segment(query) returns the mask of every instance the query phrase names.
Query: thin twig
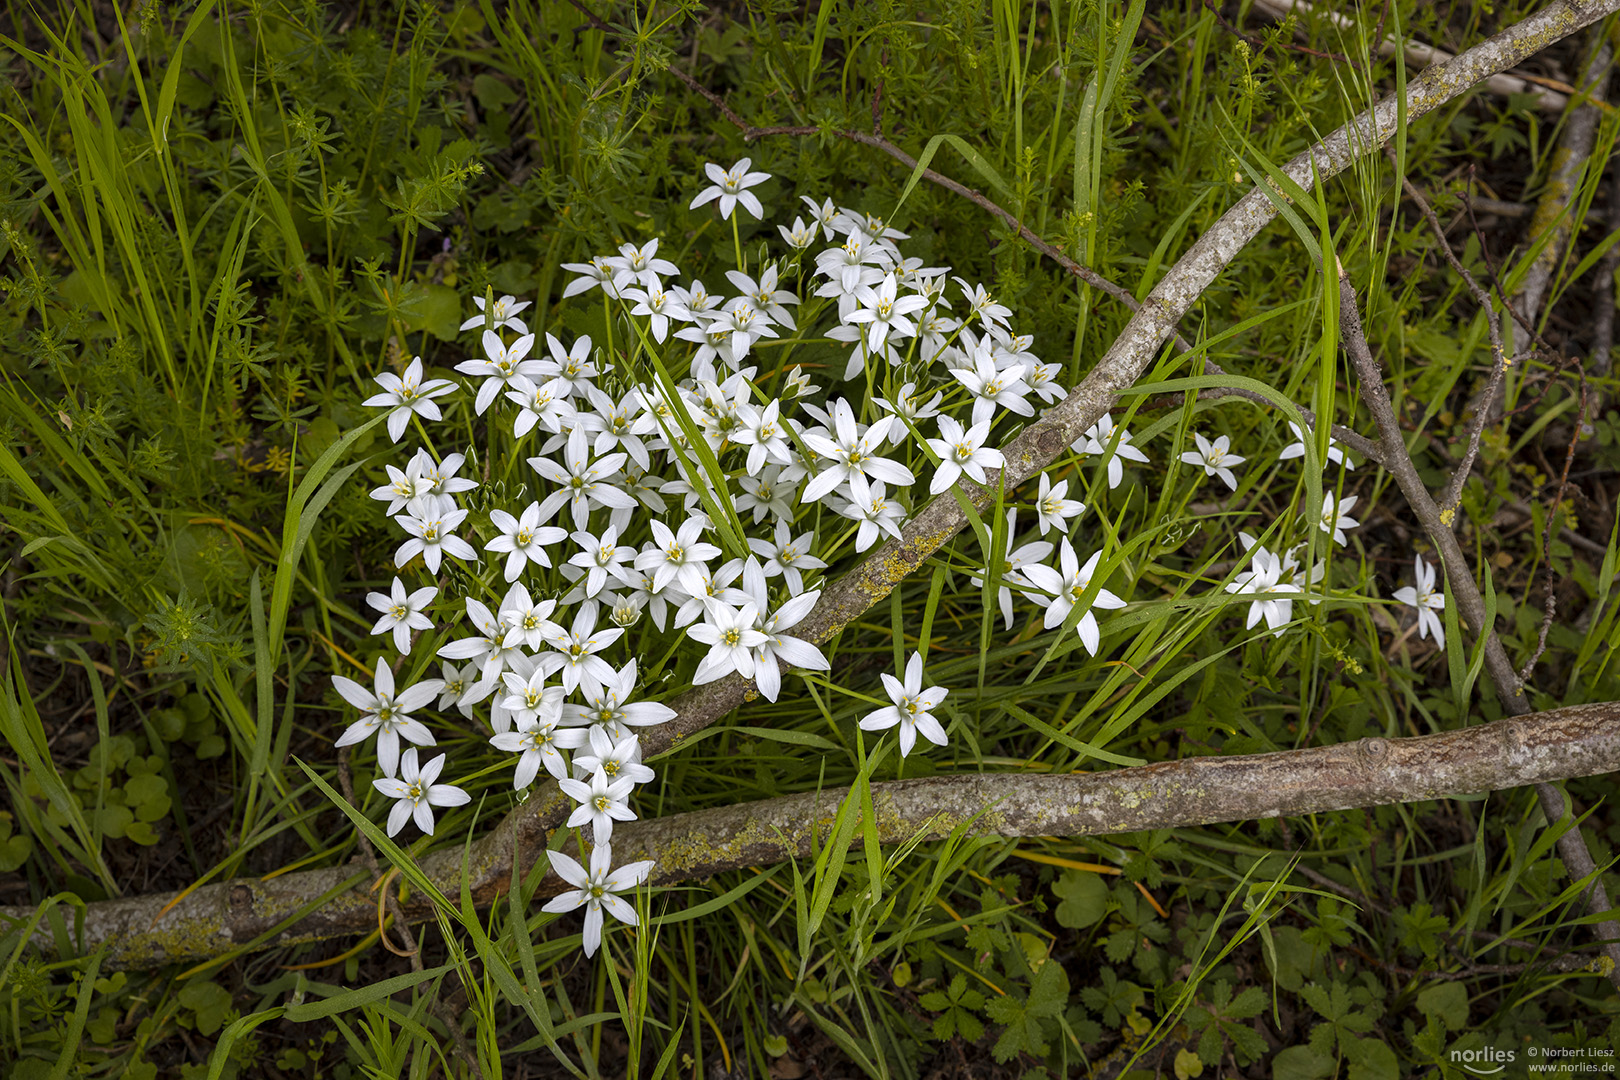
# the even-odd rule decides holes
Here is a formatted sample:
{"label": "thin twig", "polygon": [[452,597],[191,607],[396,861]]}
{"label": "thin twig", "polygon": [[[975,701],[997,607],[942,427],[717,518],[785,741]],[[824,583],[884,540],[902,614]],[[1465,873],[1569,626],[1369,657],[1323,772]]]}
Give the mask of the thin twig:
{"label": "thin twig", "polygon": [[[1368,345],[1353,286],[1342,264],[1338,267],[1340,282],[1340,323],[1345,346],[1358,373],[1362,399],[1372,413],[1386,452],[1386,466],[1440,554],[1454,604],[1472,632],[1484,646],[1484,666],[1505,712],[1512,716],[1524,716],[1531,710],[1522,686],[1493,627],[1486,621],[1484,601],[1454,532],[1431,497],[1408,453],[1379,366]],[[1555,841],[1561,858],[1572,880],[1592,879],[1585,896],[1589,912],[1606,912],[1611,908],[1607,892],[1579,828],[1571,824]],[[1548,782],[1536,783],[1538,799],[1550,825],[1558,828],[1567,812],[1564,794]],[[1615,962],[1610,978],[1620,987],[1620,922],[1609,918],[1595,925],[1607,955]]]}
{"label": "thin twig", "polygon": [[[1262,39],[1245,34],[1229,22],[1221,12],[1215,0],[1203,0],[1203,5],[1228,33],[1258,50],[1262,50],[1270,44]],[[1283,48],[1315,58],[1350,64],[1350,58],[1337,53],[1320,51],[1290,42],[1277,41]]]}
{"label": "thin twig", "polygon": [[[1512,75],[1497,72],[1481,82],[1483,87],[1493,93],[1504,96],[1529,93],[1535,96],[1538,110],[1560,113],[1568,103],[1568,95],[1575,92],[1573,87],[1557,81],[1514,70]],[[1382,34],[1388,7],[1387,2],[1371,41],[1375,41],[1378,54],[1387,56],[1403,50],[1409,70],[1419,70],[1431,65],[1450,62],[1452,53],[1411,38],[1400,44]],[[1256,0],[1254,10],[1277,19],[1287,18],[1291,14],[1310,15],[1316,8],[1305,0]],[[1320,15],[1343,32],[1352,31],[1356,25],[1353,19],[1333,11],[1319,11]],[[1305,32],[1302,26],[1298,31],[1302,36]]]}
{"label": "thin twig", "polygon": [[[1422,193],[1404,174],[1401,181],[1406,194],[1417,206],[1431,227],[1445,259],[1463,281],[1486,317],[1493,364],[1492,372],[1485,393],[1485,400],[1492,400],[1510,362],[1504,350],[1500,319],[1488,293],[1461,262],[1451,248],[1439,219]],[[1470,426],[1465,452],[1444,494],[1439,501],[1443,520],[1452,525],[1461,502],[1462,492],[1478,453],[1483,432],[1491,415],[1488,408],[1477,411]],[[1395,156],[1391,148],[1386,146],[1386,155],[1393,161]]]}
{"label": "thin twig", "polygon": [[1501,282],[1495,261],[1491,256],[1488,242],[1475,214],[1475,202],[1471,193],[1477,183],[1476,165],[1469,163],[1469,182],[1467,188],[1460,196],[1472,230],[1480,245],[1480,251],[1492,283],[1492,288],[1501,300],[1503,308],[1537,345],[1548,352],[1556,352],[1535,329],[1529,320],[1507,296]]}
{"label": "thin twig", "polygon": [[1556,611],[1556,582],[1551,549],[1552,539],[1561,514],[1577,445],[1587,418],[1588,400],[1587,381],[1581,371],[1579,413],[1568,443],[1557,490],[1544,527],[1542,548],[1545,592],[1543,618],[1539,628],[1537,645],[1532,655],[1518,676],[1521,683],[1527,683],[1546,648],[1548,636]]}
{"label": "thin twig", "polygon": [[[1401,176],[1403,187],[1428,221],[1444,256],[1453,269],[1463,280],[1486,316],[1493,359],[1493,371],[1482,396],[1482,402],[1492,402],[1510,363],[1504,352],[1500,320],[1489,295],[1457,257],[1451,248],[1436,214],[1423,195],[1407,177]],[[1556,497],[1543,535],[1543,562],[1545,573],[1544,611],[1535,651],[1516,677],[1520,686],[1526,683],[1545,649],[1557,606],[1551,549],[1554,526],[1560,513],[1577,442],[1587,414],[1588,397],[1585,375],[1577,363],[1580,380],[1580,414],[1568,446]],[[1463,491],[1478,453],[1483,432],[1492,415],[1490,408],[1478,408],[1471,424],[1465,453],[1440,501],[1441,523],[1454,527]],[[1394,153],[1386,146],[1386,155],[1394,162]],[[1612,333],[1612,299],[1608,308]]]}

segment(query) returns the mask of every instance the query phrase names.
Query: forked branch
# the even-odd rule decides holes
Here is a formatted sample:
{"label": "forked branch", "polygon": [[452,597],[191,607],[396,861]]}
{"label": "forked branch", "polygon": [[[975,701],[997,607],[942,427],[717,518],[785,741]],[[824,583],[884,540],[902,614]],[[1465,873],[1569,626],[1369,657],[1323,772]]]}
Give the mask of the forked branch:
{"label": "forked branch", "polygon": [[[235,948],[321,938],[364,930],[375,917],[375,903],[353,886],[367,875],[353,866],[287,874],[269,882],[242,880],[196,890],[154,924],[154,917],[172,897],[138,898],[89,904],[84,925],[85,941],[112,945],[110,964],[134,967],[216,955]],[[1278,215],[1272,200],[1256,189],[1239,201],[1186,252],[1147,297],[1102,359],[1061,404],[1003,448],[1009,489],[1028,479],[1052,461],[1111,408],[1115,395],[1133,384],[1171,337],[1175,326],[1233,258]],[[1442,65],[1429,68],[1408,84],[1404,104],[1388,98],[1285,165],[1285,173],[1303,187],[1335,175],[1394,135],[1399,112],[1416,121],[1475,85],[1620,8],[1620,0],[1561,0]],[[828,589],[798,633],[824,643],[885,596],[966,525],[966,514],[953,499],[943,497],[927,505],[905,529],[904,539],[886,545]],[[460,847],[437,851],[423,859],[423,868],[449,895],[458,896],[465,882],[478,902],[489,903],[507,891],[515,852],[538,852],[569,806],[566,797],[556,793],[524,803],[471,847],[465,868]],[[1121,779],[1046,778],[1062,788],[1050,818],[1041,820],[1040,832],[1078,832],[1143,828],[1124,813],[1131,775],[1147,776],[1152,786],[1196,764],[1184,762],[1120,772]],[[644,740],[649,757],[671,748],[747,701],[751,683],[735,676],[689,692],[669,703],[679,714]],[[1009,797],[1033,778],[1001,775],[931,781],[954,793],[962,820],[984,813],[975,830],[1005,831]],[[1335,771],[1318,774],[1320,809],[1363,804],[1341,798],[1348,779],[1341,760]],[[1468,792],[1585,772],[1552,771],[1470,776]],[[1409,792],[1386,788],[1376,801],[1437,797],[1466,790],[1442,785]],[[677,855],[682,839],[672,834],[661,846],[672,863],[706,872],[700,860]],[[960,487],[981,511],[992,502],[997,477],[985,488],[965,481]],[[1593,773],[1617,768],[1612,753],[1581,751]],[[896,816],[882,829],[898,839],[905,818]],[[1310,802],[1284,802],[1270,812],[1294,813]],[[1583,713],[1600,725],[1614,723],[1609,713]],[[1264,810],[1247,804],[1237,816],[1264,816]],[[26,918],[31,912],[5,908],[0,915]],[[642,826],[669,829],[675,818]],[[1319,753],[1367,753],[1334,747]]]}

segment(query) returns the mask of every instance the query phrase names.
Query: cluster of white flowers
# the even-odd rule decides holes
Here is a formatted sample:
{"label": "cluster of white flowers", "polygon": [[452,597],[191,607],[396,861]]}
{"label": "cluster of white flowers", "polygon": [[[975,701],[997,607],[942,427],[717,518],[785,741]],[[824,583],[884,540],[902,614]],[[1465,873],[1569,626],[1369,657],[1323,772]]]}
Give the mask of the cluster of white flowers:
{"label": "cluster of white flowers", "polygon": [[[410,714],[432,701],[469,719],[486,702],[491,745],[516,756],[514,789],[528,789],[543,770],[577,805],[567,824],[589,829],[591,869],[554,852],[551,864],[575,889],[546,905],[552,911],[586,906],[586,953],[600,943],[603,908],[633,924],[636,912],[616,894],[648,879],[650,861],[611,868],[613,824],[635,819],[634,790],[655,777],[643,760],[638,730],[674,717],[666,705],[635,701],[640,660],[624,636],[644,618],[663,636],[678,632],[705,647],[693,683],[741,674],[770,702],[782,692],[782,668],[826,672],[829,661],[811,641],[793,634],[821,596],[820,574],[849,544],[857,554],[902,531],[919,469],[932,468],[928,491],[936,496],[967,480],[986,485],[1006,462],[994,446],[1064,395],[1059,365],[1041,362],[985,288],[901,254],[903,235],[875,217],[805,198],[811,218],[778,228],[792,253],[782,261],[726,273],[733,296],[715,295],[660,254],[657,238],[570,265],[564,298],[600,293],[615,342],[532,333],[514,296],[475,298],[479,311],[461,326],[477,335],[481,355],[455,366],[476,387],[472,413],[511,429],[514,445],[527,445],[536,496],[473,521],[455,496],[479,485],[456,476],[467,458],[424,445],[373,494],[408,537],[394,556],[400,570],[419,555],[432,576],[448,557],[476,568],[488,598],[462,597],[467,634],[437,646],[443,672],[395,695],[393,671],[379,659],[372,691],[337,676],[337,691],[364,714],[337,741],[346,746],[377,734],[378,790],[398,801],[388,819],[391,836],[410,818],[431,834],[434,807],[466,804],[461,788],[436,782],[445,757],[419,765],[414,746],[433,746],[432,732]],[[1037,531],[1018,538],[1018,508],[1009,509],[998,602],[1009,627],[1017,592],[1048,629],[1073,625],[1087,653],[1097,655],[1102,633],[1095,611],[1126,606],[1103,582],[1101,550],[1078,554],[1069,527],[1087,508],[1042,473],[1033,507]],[[903,680],[883,676],[893,704],[860,720],[867,731],[897,726],[902,755],[922,737],[943,746],[946,730],[931,713],[948,691],[922,687],[922,657],[913,654]],[[441,416],[437,400],[459,388],[450,379],[424,381],[420,357],[401,376],[386,372],[366,404],[386,408],[392,440]],[[435,583],[411,591],[400,579],[367,599],[381,614],[373,630],[408,655],[416,634],[434,631]],[[779,364],[762,376],[760,358],[789,338],[831,341],[849,349],[841,378],[863,382],[855,396],[821,393],[801,367]],[[1249,618],[1276,629],[1288,620],[1296,561],[1256,548],[1253,568],[1229,588],[1259,594]],[[745,159],[726,171],[713,164],[694,208],[714,201],[735,227],[737,206],[762,219],[765,209],[751,189],[769,178]],[[1072,446],[1101,462],[1111,489],[1122,483],[1124,463],[1149,460],[1106,415]],[[1198,438],[1197,463],[1235,489],[1228,440]],[[1329,497],[1320,524],[1342,544],[1355,500]],[[801,329],[823,309],[837,312],[834,326]],[[664,641],[654,670],[662,670],[676,643]],[[480,553],[458,530],[488,538]]]}

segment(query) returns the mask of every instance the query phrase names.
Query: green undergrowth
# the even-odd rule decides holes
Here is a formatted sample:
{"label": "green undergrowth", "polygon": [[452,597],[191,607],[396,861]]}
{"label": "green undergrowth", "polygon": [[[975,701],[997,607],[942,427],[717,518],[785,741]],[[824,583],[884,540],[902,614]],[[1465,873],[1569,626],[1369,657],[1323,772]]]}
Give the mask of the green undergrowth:
{"label": "green undergrowth", "polygon": [[[337,736],[353,715],[330,687],[388,654],[364,594],[389,587],[397,538],[369,494],[402,459],[361,401],[414,356],[443,376],[475,346],[458,328],[486,292],[534,300],[530,329],[612,337],[601,303],[561,302],[567,264],[659,237],[688,278],[722,283],[734,241],[711,208],[688,209],[706,164],[752,157],[768,219],[742,222],[734,244],[752,266],[785,255],[776,226],[828,198],[909,232],[903,251],[985,285],[1072,386],[1104,355],[1130,311],[1027,245],[999,218],[840,131],[881,132],[1139,299],[1256,181],[1413,74],[1392,57],[1367,66],[1288,48],[1367,57],[1364,37],[1309,18],[1282,27],[1228,3],[1245,41],[1202,4],[786,3],[633,5],[259,2],[107,6],[84,0],[45,13],[11,2],[0,28],[0,536],[4,654],[0,903],[38,910],[55,955],[26,949],[27,924],[0,935],[0,1062],[17,1078],[307,1076],[1099,1076],[1452,1077],[1487,1052],[1596,1047],[1620,1044],[1620,997],[1596,969],[1584,910],[1532,791],[1095,838],[977,836],[886,847],[852,824],[851,849],[640,892],[641,930],[615,927],[587,961],[576,922],[540,912],[539,872],[482,913],[449,896],[415,966],[371,936],[241,955],[187,969],[112,972],[76,932],[83,903],[345,863],[359,855],[356,827],[336,808]],[[1114,488],[1098,461],[1066,452],[1047,471],[1089,506],[1071,534],[1105,553],[1098,580],[1130,603],[1103,618],[1097,657],[1021,608],[1010,630],[996,610],[1008,506],[1032,520],[1034,485],[1012,493],[824,647],[833,670],[752,702],[663,758],[637,806],[649,818],[897,777],[1086,770],[1450,731],[1502,715],[1478,654],[1453,618],[1440,650],[1392,595],[1434,551],[1388,475],[1358,455],[1313,477],[1277,455],[1292,439],[1283,409],[1154,386],[1202,372],[1167,348],[1113,411],[1149,458]],[[1557,267],[1540,350],[1516,363],[1461,500],[1459,533],[1516,667],[1539,655],[1527,688],[1535,709],[1620,698],[1616,596],[1620,431],[1607,357],[1593,356],[1609,188],[1594,165],[1570,204],[1576,245]],[[1459,459],[1490,361],[1485,320],[1380,154],[1302,196],[1215,281],[1178,328],[1209,360],[1371,437],[1320,260],[1346,265],[1420,474],[1438,493]],[[1459,192],[1533,204],[1566,121],[1528,98],[1473,94],[1401,130],[1399,166],[1432,197],[1462,262],[1511,292],[1534,256],[1520,218],[1466,215]],[[1327,604],[1297,604],[1282,636],[1251,630],[1222,590],[1241,568],[1240,530],[1326,566]],[[926,651],[950,745],[903,759],[855,726],[915,649]],[[474,801],[439,815],[439,844],[484,834],[515,805],[503,756],[453,710],[436,729]],[[1534,7],[1396,3],[1346,15],[1461,52]],[[1612,897],[1620,826],[1601,778],[1566,785]],[[762,345],[763,361],[834,380],[848,349],[820,339]],[[1180,461],[1199,436],[1226,435],[1247,459],[1233,492]],[[1311,525],[1323,491],[1357,496],[1360,525],[1341,548]],[[516,479],[472,493],[471,535],[492,538],[487,512],[518,498]],[[751,141],[673,69],[720,96],[747,124],[816,129]],[[700,652],[678,654],[642,694],[667,701],[687,686]],[[381,819],[370,755],[354,759],[363,816]],[[1566,80],[1583,58],[1566,42],[1534,63]],[[1606,161],[1620,126],[1605,110],[1591,161]],[[391,847],[380,852],[409,872],[431,841]],[[475,457],[494,441],[460,402]],[[454,595],[489,584],[447,562]],[[1558,601],[1540,650],[1548,580]],[[828,581],[860,563],[846,547]]]}

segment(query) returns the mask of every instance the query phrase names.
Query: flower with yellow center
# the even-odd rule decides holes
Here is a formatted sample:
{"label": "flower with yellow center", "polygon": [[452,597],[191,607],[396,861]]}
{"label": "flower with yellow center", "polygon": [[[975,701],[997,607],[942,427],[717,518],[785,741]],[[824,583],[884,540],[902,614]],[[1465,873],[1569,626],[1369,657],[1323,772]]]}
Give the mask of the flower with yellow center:
{"label": "flower with yellow center", "polygon": [[586,732],[584,728],[562,726],[557,719],[543,715],[538,715],[519,723],[516,730],[495,734],[489,742],[499,750],[522,753],[515,772],[513,789],[521,790],[532,784],[542,765],[555,778],[561,780],[568,776],[568,765],[560,750],[580,748],[586,741]]}
{"label": "flower with yellow center", "polygon": [[636,783],[628,774],[610,781],[605,772],[599,769],[592,774],[589,783],[571,779],[558,780],[559,787],[579,804],[567,821],[567,827],[591,826],[593,844],[604,845],[610,842],[614,821],[635,820],[637,815],[628,805],[627,800]]}
{"label": "flower with yellow center", "polygon": [[422,832],[432,836],[434,829],[433,807],[451,807],[470,803],[470,795],[458,786],[435,783],[447,755],[441,754],[418,768],[418,750],[413,747],[405,751],[400,761],[400,777],[381,777],[373,781],[375,788],[385,796],[398,800],[389,813],[387,832],[390,838],[398,833],[406,821],[413,818]]}
{"label": "flower with yellow center", "polygon": [[869,713],[858,722],[861,729],[869,731],[882,730],[899,725],[899,741],[902,757],[909,755],[919,733],[934,744],[944,746],[947,741],[946,731],[930,711],[945,699],[949,691],[942,687],[922,687],[923,666],[921,653],[913,653],[907,664],[904,682],[885,672],[881,677],[892,704]]}
{"label": "flower with yellow center", "polygon": [[372,634],[393,633],[395,646],[401,654],[409,654],[411,647],[411,631],[416,630],[431,630],[435,624],[422,612],[438,593],[437,587],[423,587],[407,595],[402,581],[396,576],[393,581],[390,593],[370,592],[367,598],[368,604],[383,613],[373,628]]}
{"label": "flower with yellow center", "polygon": [[402,376],[387,371],[374,378],[384,391],[365,400],[362,405],[386,407],[392,410],[388,415],[387,425],[392,441],[398,443],[413,414],[432,420],[442,419],[442,415],[433,398],[455,391],[456,385],[448,380],[438,379],[422,382],[423,368],[421,357],[415,357]]}
{"label": "flower with yellow center", "polygon": [[336,741],[338,747],[359,743],[374,733],[378,736],[377,752],[379,765],[385,774],[392,776],[399,765],[401,737],[419,745],[434,745],[434,738],[425,725],[411,717],[411,711],[425,706],[437,690],[436,683],[431,681],[412,686],[396,695],[394,677],[384,658],[378,657],[374,680],[374,692],[343,676],[333,676],[333,686],[345,700],[363,711],[361,718],[352,723]]}
{"label": "flower with yellow center", "polygon": [[575,889],[560,894],[546,903],[543,910],[553,913],[567,912],[586,906],[582,943],[585,956],[592,956],[601,944],[604,908],[629,925],[638,925],[636,910],[616,894],[636,887],[646,880],[654,864],[651,859],[632,863],[611,870],[611,847],[605,843],[598,843],[591,852],[591,868],[588,873],[578,862],[560,852],[547,853],[552,869]]}

